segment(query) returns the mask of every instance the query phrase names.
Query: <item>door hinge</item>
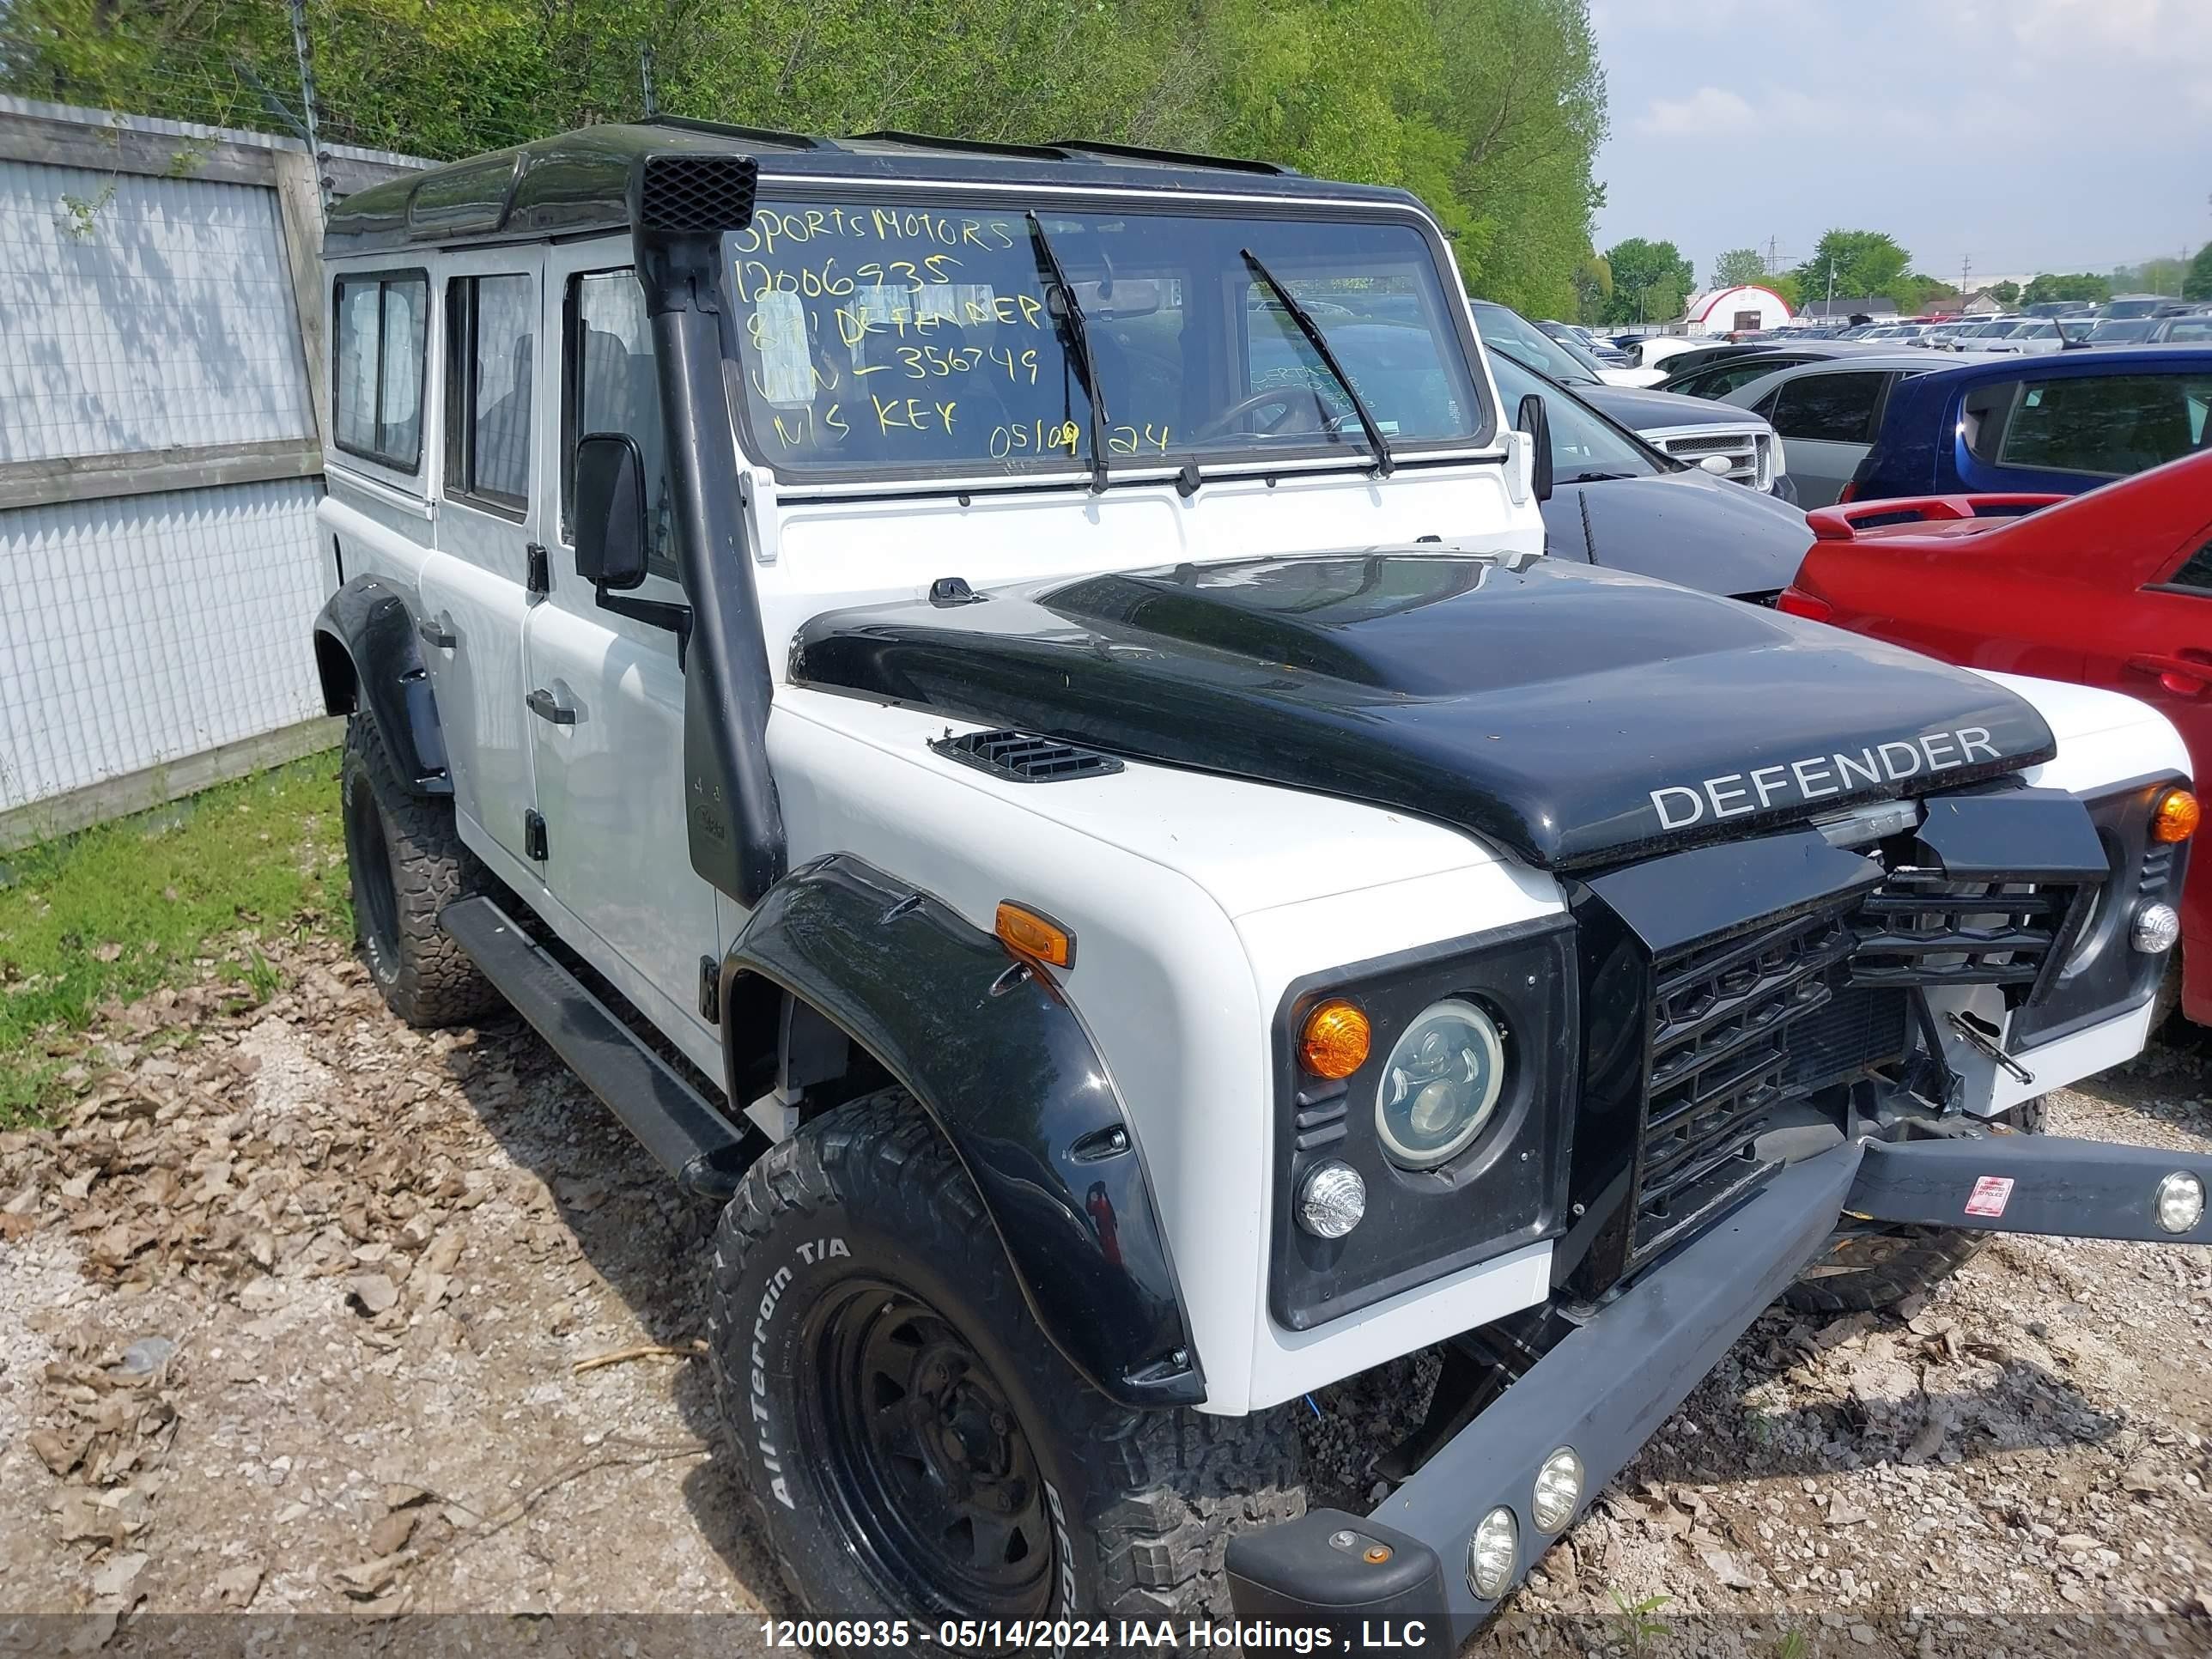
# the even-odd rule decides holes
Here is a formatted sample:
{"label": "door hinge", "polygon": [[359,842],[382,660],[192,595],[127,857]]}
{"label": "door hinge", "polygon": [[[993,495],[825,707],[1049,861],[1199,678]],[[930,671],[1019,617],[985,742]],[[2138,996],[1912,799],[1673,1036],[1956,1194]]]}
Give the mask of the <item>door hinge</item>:
{"label": "door hinge", "polygon": [[526,856],[534,861],[545,862],[549,857],[547,827],[545,819],[536,810],[525,810],[525,848]]}
{"label": "door hinge", "polygon": [[526,545],[527,591],[531,595],[543,596],[550,593],[550,567],[547,550],[544,545],[533,542]]}
{"label": "door hinge", "polygon": [[716,957],[702,955],[699,960],[698,1010],[701,1018],[711,1024],[719,1025],[720,1021],[720,964]]}

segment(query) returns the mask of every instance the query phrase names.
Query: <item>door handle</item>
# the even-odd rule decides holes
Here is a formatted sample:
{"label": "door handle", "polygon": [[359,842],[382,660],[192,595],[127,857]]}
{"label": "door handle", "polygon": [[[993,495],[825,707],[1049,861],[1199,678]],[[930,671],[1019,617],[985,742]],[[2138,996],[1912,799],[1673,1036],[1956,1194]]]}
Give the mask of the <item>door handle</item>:
{"label": "door handle", "polygon": [[2171,656],[2152,653],[2130,658],[2127,666],[2134,671],[2157,677],[2166,690],[2180,696],[2202,695],[2212,681],[2212,660],[2199,660],[2189,655]]}
{"label": "door handle", "polygon": [[528,707],[534,714],[553,724],[562,726],[574,725],[576,720],[576,710],[560,705],[550,690],[538,688],[529,693],[526,700]]}
{"label": "door handle", "polygon": [[458,637],[447,625],[448,619],[442,615],[438,619],[424,618],[416,621],[417,635],[425,643],[440,649],[454,649],[458,643]]}

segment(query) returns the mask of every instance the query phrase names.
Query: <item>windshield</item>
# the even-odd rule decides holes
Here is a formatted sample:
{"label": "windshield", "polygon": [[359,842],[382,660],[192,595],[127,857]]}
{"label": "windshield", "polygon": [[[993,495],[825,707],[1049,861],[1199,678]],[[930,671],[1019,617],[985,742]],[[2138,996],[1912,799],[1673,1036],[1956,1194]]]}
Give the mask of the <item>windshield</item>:
{"label": "windshield", "polygon": [[1522,398],[1533,393],[1543,397],[1549,426],[1554,483],[1562,484],[1654,475],[1671,469],[1638,441],[1617,428],[1560,386],[1548,382],[1500,348],[1492,351],[1491,365],[1501,401],[1510,420],[1516,415]]}
{"label": "windshield", "polygon": [[[763,203],[749,228],[726,237],[750,450],[782,473],[879,477],[1065,471],[1091,461],[1092,402],[1028,213],[996,204],[801,202]],[[1410,222],[1039,210],[1036,224],[1068,279],[1098,376],[1108,471],[1307,456],[1368,462],[1371,447],[1343,387],[1243,255],[1249,248],[1311,316],[1396,453],[1480,441],[1489,430],[1429,239]]]}
{"label": "windshield", "polygon": [[1477,328],[1485,343],[1497,349],[1511,352],[1520,362],[1565,384],[1604,385],[1598,364],[1579,348],[1544,333],[1509,307],[1489,301],[1474,301],[1473,306]]}
{"label": "windshield", "polygon": [[2100,344],[2142,341],[2148,336],[2151,325],[2148,319],[2130,319],[2117,321],[2106,321],[2096,324],[2087,337],[2090,343]]}

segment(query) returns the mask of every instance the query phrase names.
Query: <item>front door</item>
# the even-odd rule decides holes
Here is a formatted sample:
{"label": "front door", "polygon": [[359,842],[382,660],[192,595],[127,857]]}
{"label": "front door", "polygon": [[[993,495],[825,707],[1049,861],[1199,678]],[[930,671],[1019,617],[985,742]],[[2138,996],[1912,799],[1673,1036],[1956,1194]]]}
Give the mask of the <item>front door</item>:
{"label": "front door", "polygon": [[644,459],[653,544],[647,578],[632,597],[681,606],[656,371],[642,292],[628,264],[611,269],[605,244],[555,248],[548,259],[544,336],[562,350],[561,406],[549,421],[538,500],[547,540],[552,544],[550,592],[531,616],[526,649],[537,794],[549,841],[548,880],[555,899],[619,959],[608,976],[710,1072],[719,1069],[719,1033],[698,1012],[702,958],[720,961],[715,893],[692,869],[687,840],[683,761],[684,684],[675,633],[606,610],[576,571],[573,525],[573,458],[576,441],[592,432],[623,432],[636,440]]}
{"label": "front door", "polygon": [[1784,382],[1760,412],[1766,414],[1782,439],[1787,471],[1796,486],[1799,505],[1808,509],[1835,504],[1871,446],[1882,398],[1892,377],[1886,371],[1842,369],[1801,374]]}
{"label": "front door", "polygon": [[425,563],[420,581],[425,647],[457,769],[457,809],[483,834],[520,860],[530,861],[533,795],[523,654],[534,546],[543,538],[530,475],[547,363],[539,335],[543,251],[521,249],[461,256],[447,263],[442,297],[446,440],[434,553]]}

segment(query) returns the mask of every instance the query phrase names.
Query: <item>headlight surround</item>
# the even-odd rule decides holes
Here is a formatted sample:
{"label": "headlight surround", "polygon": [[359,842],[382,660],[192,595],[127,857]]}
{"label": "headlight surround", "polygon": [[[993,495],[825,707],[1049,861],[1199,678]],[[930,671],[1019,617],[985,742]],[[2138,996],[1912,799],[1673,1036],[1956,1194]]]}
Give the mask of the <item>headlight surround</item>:
{"label": "headlight surround", "polygon": [[1508,1064],[1504,1031],[1495,1017],[1473,1000],[1452,996],[1430,1004],[1408,1024],[1384,1061],[1376,1091],[1375,1119],[1378,1135],[1390,1160],[1405,1170],[1427,1170],[1449,1162],[1470,1145],[1493,1117],[1504,1089]]}

